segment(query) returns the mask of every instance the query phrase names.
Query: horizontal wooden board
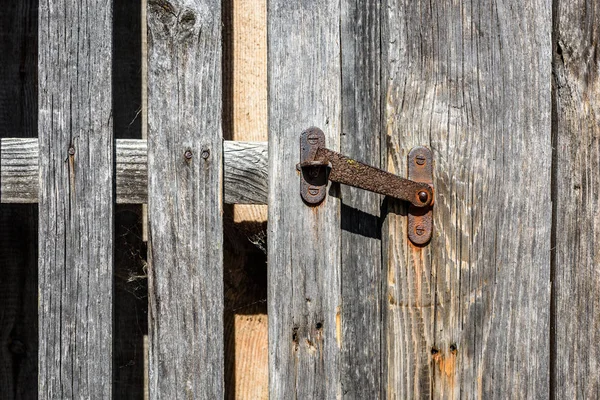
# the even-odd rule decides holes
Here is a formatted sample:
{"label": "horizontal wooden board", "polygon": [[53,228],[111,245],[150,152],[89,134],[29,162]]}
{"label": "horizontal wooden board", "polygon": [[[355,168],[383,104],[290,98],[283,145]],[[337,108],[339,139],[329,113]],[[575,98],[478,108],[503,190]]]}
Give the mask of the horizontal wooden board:
{"label": "horizontal wooden board", "polygon": [[[268,187],[267,178],[268,151],[266,142],[224,141],[224,198],[226,204],[266,204]],[[38,203],[38,139],[3,138],[0,145],[1,160],[0,167],[0,203]],[[141,204],[147,202],[147,144],[145,140],[136,140],[125,139],[116,141],[116,199],[118,204]]]}

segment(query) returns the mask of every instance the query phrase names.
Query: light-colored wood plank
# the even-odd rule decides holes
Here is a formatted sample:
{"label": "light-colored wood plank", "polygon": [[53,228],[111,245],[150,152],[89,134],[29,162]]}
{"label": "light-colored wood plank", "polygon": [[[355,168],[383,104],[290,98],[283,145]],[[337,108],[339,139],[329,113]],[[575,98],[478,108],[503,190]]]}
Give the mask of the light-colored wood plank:
{"label": "light-colored wood plank", "polygon": [[175,399],[184,398],[221,399],[224,394],[223,291],[223,223],[222,219],[223,187],[222,164],[223,160],[221,63],[222,53],[221,26],[221,3],[207,0],[148,1],[148,154],[149,286],[149,381],[151,399]]}
{"label": "light-colored wood plank", "polygon": [[[340,224],[342,229],[341,253],[342,307],[339,320],[341,330],[340,341],[342,350],[341,375],[344,399],[379,399],[382,387],[381,371],[382,347],[381,291],[382,287],[380,211],[382,196],[362,190],[342,185],[341,190],[342,203]],[[380,167],[381,114],[380,109],[380,0],[364,1],[342,1],[341,33],[342,75],[342,119],[341,152],[350,157]]]}
{"label": "light-colored wood plank", "polygon": [[111,398],[113,373],[112,367],[113,283],[113,139],[111,78],[112,58],[112,5],[104,1],[89,1],[84,4],[74,0],[54,0],[40,3],[39,18],[39,233],[39,397],[46,399],[83,398]]}
{"label": "light-colored wood plank", "polygon": [[491,4],[479,1],[442,2],[389,0],[382,7],[383,80],[384,139],[388,169],[405,176],[408,153],[413,146],[425,145],[433,149],[436,196],[434,210],[434,238],[426,248],[415,247],[406,242],[406,207],[390,202],[383,234],[386,239],[387,298],[385,304],[387,331],[387,398],[547,398],[549,385],[550,234],[551,106],[551,3],[541,0],[526,2],[498,1]]}
{"label": "light-colored wood plank", "polygon": [[[225,141],[223,145],[224,157],[224,199],[226,204],[266,204],[268,185],[267,173],[268,155],[268,147],[266,142],[245,142]],[[38,203],[38,162],[39,152],[37,139],[6,138],[1,140],[0,197],[1,203]],[[147,144],[145,140],[129,139],[117,139],[115,148],[116,160],[115,174],[116,184],[116,203],[121,204],[139,204],[147,202]]]}
{"label": "light-colored wood plank", "polygon": [[269,330],[269,372],[270,398],[329,399],[341,396],[339,331],[336,322],[341,309],[340,254],[340,201],[334,196],[328,196],[324,203],[316,207],[305,206],[299,194],[299,174],[294,166],[299,162],[299,136],[303,130],[313,125],[324,130],[329,148],[339,150],[341,129],[340,10],[338,1],[315,1],[290,2],[286,0],[268,0],[269,144],[268,300]]}
{"label": "light-colored wood plank", "polygon": [[559,399],[574,398],[583,399],[600,398],[600,376],[595,372],[600,364],[600,252],[600,83],[598,59],[599,46],[600,3],[594,2],[562,0],[555,2],[553,71],[554,97],[554,160],[555,166],[553,179],[555,227],[553,233],[553,335],[551,344],[552,364],[551,387],[553,398]]}

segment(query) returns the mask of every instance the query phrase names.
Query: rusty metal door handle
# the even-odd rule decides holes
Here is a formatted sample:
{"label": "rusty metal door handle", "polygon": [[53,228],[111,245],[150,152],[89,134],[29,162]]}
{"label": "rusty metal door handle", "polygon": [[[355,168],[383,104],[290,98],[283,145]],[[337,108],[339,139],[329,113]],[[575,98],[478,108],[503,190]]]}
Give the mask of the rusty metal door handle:
{"label": "rusty metal door handle", "polygon": [[400,199],[411,203],[409,208],[408,235],[413,244],[425,244],[430,240],[432,232],[432,208],[434,199],[432,154],[430,150],[424,147],[415,147],[409,154],[409,177],[406,179],[347,157],[339,153],[326,148],[324,133],[318,128],[312,127],[302,132],[300,139],[300,162],[296,167],[301,173],[300,195],[308,205],[316,205],[322,202],[326,195],[327,181],[337,182]]}

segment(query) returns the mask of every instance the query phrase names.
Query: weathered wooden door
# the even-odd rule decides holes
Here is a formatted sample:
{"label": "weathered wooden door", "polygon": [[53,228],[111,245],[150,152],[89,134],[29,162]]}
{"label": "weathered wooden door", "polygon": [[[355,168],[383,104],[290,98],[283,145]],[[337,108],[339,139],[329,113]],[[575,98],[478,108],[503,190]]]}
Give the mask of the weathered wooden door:
{"label": "weathered wooden door", "polygon": [[[552,2],[481,1],[477,2],[383,1],[269,1],[269,307],[270,391],[272,398],[475,398],[547,398],[559,368],[553,358],[557,348],[551,341],[551,316],[558,318],[551,299],[551,268],[558,268],[550,249],[559,239],[552,231],[552,192],[559,203],[565,195],[552,179]],[[328,147],[406,177],[407,154],[414,146],[427,146],[433,151],[435,180],[434,235],[428,246],[413,246],[407,239],[407,205],[353,188],[331,185],[325,203],[314,208],[303,204],[298,193],[299,178],[293,164],[299,160],[298,137],[301,130],[314,124],[326,132]]]}

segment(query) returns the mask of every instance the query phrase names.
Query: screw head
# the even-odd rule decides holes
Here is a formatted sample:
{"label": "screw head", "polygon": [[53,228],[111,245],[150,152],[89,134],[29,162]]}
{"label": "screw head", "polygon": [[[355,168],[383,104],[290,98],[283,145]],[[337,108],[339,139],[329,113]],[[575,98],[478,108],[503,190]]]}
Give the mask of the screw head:
{"label": "screw head", "polygon": [[419,165],[424,165],[426,161],[425,155],[419,154],[415,157],[415,162]]}
{"label": "screw head", "polygon": [[69,146],[68,153],[70,155],[74,155],[75,153],[75,149],[72,145],[70,148]]}
{"label": "screw head", "polygon": [[423,203],[426,203],[428,199],[428,193],[424,191],[420,191],[418,194],[418,196],[419,200]]}
{"label": "screw head", "polygon": [[419,236],[425,235],[424,234],[425,232],[425,228],[421,225],[417,225],[415,228],[415,233]]}
{"label": "screw head", "polygon": [[201,157],[205,160],[209,158],[210,154],[210,150],[206,149],[203,149],[201,153]]}
{"label": "screw head", "polygon": [[313,185],[309,186],[307,191],[309,195],[314,197],[315,196],[319,195],[321,188],[317,186],[311,186]]}
{"label": "screw head", "polygon": [[192,150],[186,150],[184,154],[184,157],[189,160],[191,159],[193,155],[191,151]]}
{"label": "screw head", "polygon": [[307,142],[312,145],[316,145],[318,143],[319,139],[319,138],[318,134],[314,133],[309,133],[307,137]]}

